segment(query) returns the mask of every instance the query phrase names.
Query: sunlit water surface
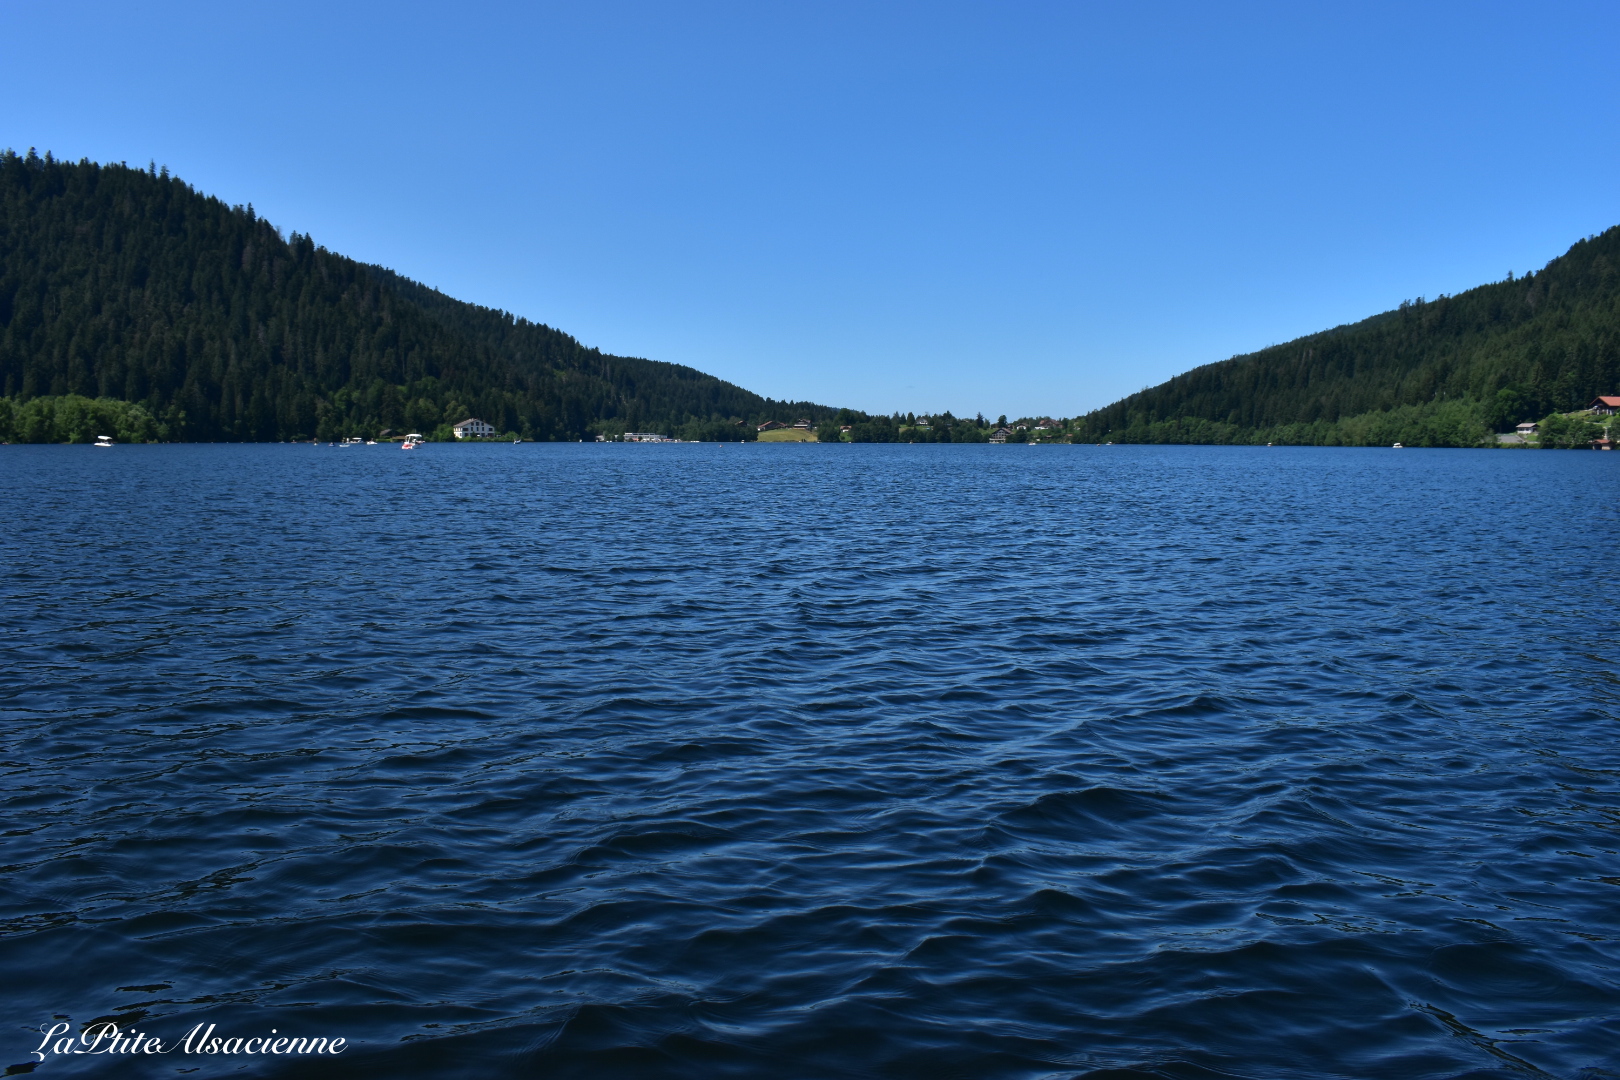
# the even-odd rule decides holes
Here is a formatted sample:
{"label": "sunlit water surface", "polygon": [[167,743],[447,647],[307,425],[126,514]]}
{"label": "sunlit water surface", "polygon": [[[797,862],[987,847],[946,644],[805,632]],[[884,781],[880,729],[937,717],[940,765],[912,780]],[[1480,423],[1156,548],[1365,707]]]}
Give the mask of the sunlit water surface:
{"label": "sunlit water surface", "polygon": [[611,1078],[1620,1077],[1620,691],[1616,638],[1620,454],[1231,448],[732,445],[371,446],[0,447],[0,728],[4,733],[0,972],[5,1064],[31,1062],[39,1024],[111,1017],[168,1040],[204,1022],[228,1033],[345,1036],[340,1060],[56,1057],[37,1075],[222,1075]]}

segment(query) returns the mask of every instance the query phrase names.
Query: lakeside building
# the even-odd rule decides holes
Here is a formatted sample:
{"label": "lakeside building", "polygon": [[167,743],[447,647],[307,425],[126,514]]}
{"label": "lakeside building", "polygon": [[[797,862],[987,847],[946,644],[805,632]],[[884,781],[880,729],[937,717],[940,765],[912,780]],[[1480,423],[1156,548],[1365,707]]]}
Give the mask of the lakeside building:
{"label": "lakeside building", "polygon": [[1523,438],[1537,433],[1539,425],[1535,422],[1527,422],[1516,425],[1516,434]]}
{"label": "lakeside building", "polygon": [[800,419],[792,426],[796,429],[809,431],[812,425],[808,419]]}
{"label": "lakeside building", "polygon": [[768,421],[757,426],[757,431],[762,432],[777,430],[788,426],[778,421]]}
{"label": "lakeside building", "polygon": [[1589,406],[1589,411],[1599,415],[1614,415],[1620,411],[1620,395],[1600,395],[1594,399]]}
{"label": "lakeside building", "polygon": [[468,418],[453,425],[453,431],[455,438],[460,439],[471,437],[487,437],[495,435],[495,428],[487,422],[473,418]]}
{"label": "lakeside building", "polygon": [[647,442],[651,443],[662,442],[673,442],[677,440],[657,433],[634,433],[628,432],[623,435],[623,442]]}

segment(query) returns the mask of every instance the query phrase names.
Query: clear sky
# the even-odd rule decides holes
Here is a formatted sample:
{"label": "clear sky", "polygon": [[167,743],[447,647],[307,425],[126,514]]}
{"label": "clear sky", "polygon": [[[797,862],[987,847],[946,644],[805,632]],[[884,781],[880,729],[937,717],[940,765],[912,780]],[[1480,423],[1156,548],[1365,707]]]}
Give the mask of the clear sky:
{"label": "clear sky", "polygon": [[301,3],[4,2],[0,4],[0,145],[104,161],[165,164],[194,185],[352,257],[388,266],[455,296],[547,322],[607,351],[686,363],[769,395],[867,409],[1073,415],[1202,363],[1543,265],[1578,238],[1620,222],[1620,4],[1613,3],[894,3]]}

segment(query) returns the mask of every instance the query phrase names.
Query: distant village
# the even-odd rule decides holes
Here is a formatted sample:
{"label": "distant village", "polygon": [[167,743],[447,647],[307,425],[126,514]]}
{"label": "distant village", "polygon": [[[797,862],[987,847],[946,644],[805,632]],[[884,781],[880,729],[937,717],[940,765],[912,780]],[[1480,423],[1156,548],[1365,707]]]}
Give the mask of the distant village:
{"label": "distant village", "polygon": [[761,441],[821,441],[861,442],[868,441],[921,442],[971,442],[1001,444],[1012,442],[1067,441],[1069,434],[1065,421],[1048,418],[1025,419],[1009,423],[1005,415],[990,423],[981,416],[970,419],[958,419],[947,412],[936,416],[909,414],[859,422],[850,417],[814,426],[806,418],[790,424],[770,420],[756,426],[756,440]]}
{"label": "distant village", "polygon": [[[709,422],[675,434],[619,429],[608,423],[594,436],[597,442],[656,443],[738,441],[776,442],[1062,444],[1075,442],[1078,420],[1037,417],[1010,420],[1004,415],[990,421],[981,415],[961,419],[950,414],[897,414],[873,417],[842,410],[819,422],[803,417],[791,422],[775,420],[753,423],[739,419]],[[1494,435],[1500,447],[1613,449],[1620,431],[1611,430],[1620,424],[1620,395],[1599,395],[1584,409],[1517,424],[1515,432]],[[470,417],[442,429],[433,437],[458,440],[513,441],[519,438],[483,420]],[[405,438],[385,431],[381,438]]]}
{"label": "distant village", "polygon": [[[751,425],[735,420],[736,436],[743,441],[774,442],[881,442],[924,443],[947,442],[1003,444],[1071,441],[1069,421],[1046,418],[1032,418],[1010,421],[1004,416],[990,422],[981,415],[973,418],[957,418],[948,412],[934,415],[900,414],[870,418],[844,412],[818,424],[806,417],[790,422],[771,420]],[[683,441],[677,438],[656,433],[628,432],[617,435],[607,432],[597,435],[597,441],[654,442]]]}
{"label": "distant village", "polygon": [[1584,446],[1599,450],[1613,450],[1620,432],[1615,430],[1620,423],[1614,419],[1620,412],[1620,395],[1598,395],[1585,410],[1550,416],[1542,420],[1519,423],[1513,433],[1498,434],[1498,444],[1506,447],[1577,448]]}
{"label": "distant village", "polygon": [[[898,414],[873,418],[845,410],[819,423],[805,417],[792,422],[773,420],[756,423],[733,419],[717,432],[711,423],[703,434],[710,437],[686,438],[678,434],[613,429],[610,424],[594,436],[597,442],[663,443],[705,441],[812,442],[949,442],[998,444],[1017,443],[1055,443],[1072,441],[1071,421],[1039,416],[1010,421],[1004,415],[991,422],[981,415],[970,418],[958,418],[947,412],[939,414]],[[434,437],[476,441],[513,441],[516,437],[481,419],[469,417],[443,429]],[[383,432],[383,439],[404,437],[391,432]]]}

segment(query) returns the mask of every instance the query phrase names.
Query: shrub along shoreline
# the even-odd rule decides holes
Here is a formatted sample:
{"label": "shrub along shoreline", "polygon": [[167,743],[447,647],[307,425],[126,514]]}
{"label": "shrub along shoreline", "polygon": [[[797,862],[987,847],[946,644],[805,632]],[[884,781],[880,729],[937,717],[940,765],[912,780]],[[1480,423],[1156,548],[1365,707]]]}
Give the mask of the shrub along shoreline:
{"label": "shrub along shoreline", "polygon": [[64,395],[55,397],[36,397],[21,402],[0,396],[0,441],[22,443],[92,443],[100,436],[106,435],[121,443],[161,442],[169,439],[169,428],[140,405],[111,398],[90,398],[77,395]]}
{"label": "shrub along shoreline", "polygon": [[[1255,429],[1194,418],[1135,424],[1105,433],[1105,441],[1131,444],[1387,446],[1397,442],[1409,447],[1488,448],[1499,445],[1487,406],[1475,401],[1451,401],[1409,406],[1330,421],[1291,424]],[[137,403],[69,394],[17,400],[0,396],[0,443],[87,444],[106,434],[119,443],[193,441],[176,437],[175,428]],[[864,417],[845,411],[851,426],[842,432],[835,420],[817,430],[821,442],[986,442],[994,424],[981,418],[957,420],[948,413],[921,427],[914,418]],[[1578,413],[1553,413],[1539,422],[1539,438],[1529,446],[1541,448],[1589,448],[1593,439],[1620,434],[1615,418]],[[1049,442],[1085,442],[1079,420],[1051,421],[1039,440]],[[679,437],[696,441],[716,441],[712,432],[679,430]],[[449,425],[441,425],[427,436],[432,441],[455,441]],[[506,432],[492,439],[476,441],[510,441],[514,433]],[[732,442],[739,434],[730,427],[720,435]],[[375,432],[352,432],[356,435],[376,436]],[[1016,441],[1026,438],[1020,429]]]}

